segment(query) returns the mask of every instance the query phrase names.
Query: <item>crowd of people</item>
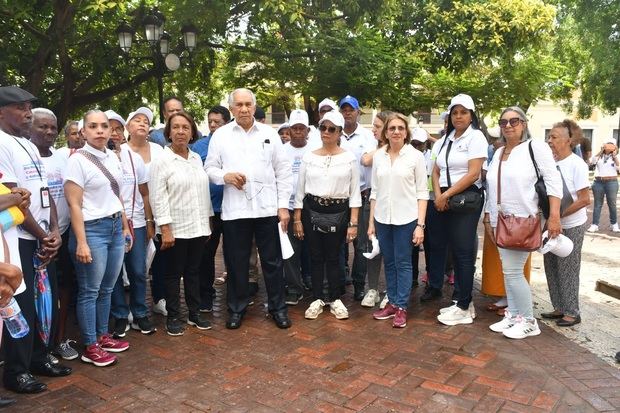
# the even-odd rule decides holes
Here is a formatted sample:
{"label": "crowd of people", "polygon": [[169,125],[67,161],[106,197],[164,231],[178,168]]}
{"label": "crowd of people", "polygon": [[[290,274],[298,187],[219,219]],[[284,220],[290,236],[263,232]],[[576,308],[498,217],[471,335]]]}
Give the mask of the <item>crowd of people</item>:
{"label": "crowd of people", "polygon": [[[569,119],[554,125],[547,142],[532,139],[524,111],[517,107],[506,108],[499,117],[500,142],[491,146],[480,126],[473,99],[464,93],[455,96],[442,116],[445,128],[437,140],[420,127],[412,128],[406,115],[387,111],[376,115],[371,133],[359,123],[361,111],[357,98],[348,95],[337,102],[327,98],[318,104],[318,127],[312,126],[307,111],[292,110],[288,123],[277,130],[259,120],[254,92],[240,88],[229,94],[229,109],[217,105],[208,112],[209,133],[203,136],[177,96],[164,101],[165,128],[152,130],[153,113],[143,106],[123,117],[113,110],[91,110],[65,126],[66,147],[54,149],[59,127],[53,111],[32,107],[37,98],[18,87],[1,87],[0,92],[0,173],[7,192],[0,196],[0,209],[19,208],[26,217],[21,225],[2,224],[4,250],[0,302],[4,306],[24,279],[25,291],[14,295],[31,330],[25,337],[15,338],[3,330],[4,388],[20,393],[38,393],[47,389],[35,376],[65,377],[73,371],[58,361],[78,358],[99,367],[116,363],[116,354],[130,348],[126,333],[130,328],[148,336],[157,332],[150,313],[166,315],[165,330],[171,336],[183,335],[187,325],[204,331],[213,327],[205,315],[213,310],[216,252],[223,236],[228,330],[240,328],[258,290],[249,276],[258,260],[264,277],[268,312],[278,329],[292,326],[287,310],[310,293],[305,319],[318,319],[326,306],[339,321],[350,317],[342,300],[347,282],[353,284],[353,300],[373,310],[372,319],[391,320],[394,328],[406,327],[412,288],[418,285],[420,251],[425,254],[423,302],[440,299],[446,277],[454,283],[451,306],[437,310],[437,322],[447,325],[471,324],[477,315],[472,296],[480,217],[484,226],[483,293],[490,284],[498,301],[487,308],[504,316],[489,329],[516,340],[540,334],[528,282],[530,251],[500,246],[496,239],[503,216],[538,217],[541,198],[535,188],[538,180],[546,186],[548,213],[543,221],[548,241],[563,235],[572,241],[573,251],[564,258],[547,252],[544,261],[553,310],[541,315],[565,327],[579,323],[579,271],[590,196],[587,164],[574,151],[579,127]],[[609,141],[591,161],[597,167],[594,181],[595,213],[591,230],[597,230],[603,196],[607,196],[612,226],[617,229],[615,206],[618,167],[617,148]],[[50,342],[42,341],[33,292],[39,271],[45,268],[51,282],[53,311]],[[78,348],[65,323],[74,304],[83,348]],[[279,237],[288,237],[294,253],[284,260]],[[379,286],[382,262],[387,293],[382,298]],[[146,305],[149,274],[153,308]],[[187,314],[181,309],[181,283],[183,287]],[[349,245],[353,248],[353,265],[348,269]],[[1,406],[12,400],[0,399]]]}

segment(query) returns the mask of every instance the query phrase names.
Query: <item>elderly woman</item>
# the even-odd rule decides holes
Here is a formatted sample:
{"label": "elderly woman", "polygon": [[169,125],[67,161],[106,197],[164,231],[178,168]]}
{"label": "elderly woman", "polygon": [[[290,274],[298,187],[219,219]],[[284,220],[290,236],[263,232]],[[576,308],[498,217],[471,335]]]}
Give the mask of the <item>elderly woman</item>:
{"label": "elderly woman", "polygon": [[426,208],[429,195],[427,185],[426,164],[423,154],[411,145],[411,133],[406,116],[395,112],[388,117],[381,136],[387,143],[373,155],[372,182],[370,200],[370,220],[368,230],[369,237],[376,233],[384,259],[385,271],[389,301],[383,309],[374,313],[373,318],[380,320],[393,318],[393,327],[402,328],[407,325],[407,309],[411,291],[413,274],[411,257],[413,245],[419,246],[424,241],[424,235]]}
{"label": "elderly woman", "polygon": [[588,232],[597,232],[599,229],[600,215],[605,198],[609,209],[609,216],[612,232],[620,232],[620,228],[618,224],[617,217],[616,201],[619,187],[618,182],[618,172],[620,164],[617,156],[618,152],[615,139],[607,139],[598,154],[592,157],[590,163],[595,166],[595,177],[592,186],[592,190],[594,198],[594,205],[592,225],[588,228]]}
{"label": "elderly woman", "polygon": [[[449,108],[446,136],[437,142],[439,149],[433,169],[432,180],[435,197],[434,208],[430,208],[429,215],[433,214],[434,227],[430,241],[431,248],[430,257],[429,276],[431,280],[443,278],[448,249],[452,250],[457,294],[456,303],[441,310],[437,320],[446,325],[472,324],[475,313],[472,298],[473,281],[475,270],[475,255],[477,248],[477,240],[476,231],[484,199],[480,177],[482,164],[487,156],[487,140],[479,129],[474,103],[470,95],[460,94],[452,98]],[[462,199],[466,196],[472,201],[466,204],[458,202],[450,203],[451,198]],[[441,295],[440,284],[435,294]]]}
{"label": "elderly woman", "polygon": [[[497,225],[499,207],[503,213],[521,217],[536,216],[539,212],[538,195],[534,187],[540,173],[544,181],[549,198],[550,214],[546,224],[549,235],[552,239],[561,233],[560,218],[560,199],[562,195],[562,186],[560,174],[557,169],[549,146],[543,142],[532,140],[527,124],[527,119],[523,110],[516,106],[505,109],[500,116],[499,124],[502,135],[506,142],[504,147],[497,150],[487,172],[488,198],[483,221],[487,237],[495,244],[495,229]],[[529,252],[498,247],[503,271],[508,307],[502,320],[491,325],[490,329],[495,332],[502,332],[507,338],[520,339],[541,334],[533,312],[531,291],[523,271]],[[501,167],[501,197],[498,193],[498,178]],[[498,198],[502,200],[498,206]]]}
{"label": "elderly woman", "polygon": [[183,111],[172,115],[168,120],[164,129],[164,135],[170,144],[159,158],[153,162],[148,185],[152,202],[153,214],[158,229],[161,259],[165,265],[164,276],[166,307],[167,315],[166,327],[168,335],[179,336],[185,334],[180,312],[180,280],[183,275],[185,300],[189,311],[187,323],[202,330],[211,329],[211,323],[207,320],[203,319],[199,311],[200,303],[199,270],[205,244],[211,233],[210,218],[213,214],[209,189],[209,180],[199,155],[189,149],[189,143],[198,138],[198,130],[192,117]]}
{"label": "elderly woman", "polygon": [[105,112],[109,120],[111,133],[110,142],[114,152],[120,161],[123,175],[121,190],[125,213],[133,233],[134,242],[131,250],[125,254],[124,262],[130,284],[129,289],[129,305],[126,301],[122,277],[119,277],[113,291],[111,313],[115,320],[114,333],[115,338],[123,337],[129,328],[128,317],[130,310],[133,317],[131,328],[145,334],[153,334],[156,330],[149,318],[149,312],[146,302],[146,255],[147,243],[154,235],[154,225],[152,212],[150,207],[147,183],[148,179],[145,166],[141,156],[130,150],[126,145],[122,145],[124,138],[125,120],[111,109]]}
{"label": "elderly woman", "polygon": [[[340,299],[341,291],[341,280],[338,262],[343,243],[350,242],[357,236],[358,214],[361,201],[358,166],[354,156],[340,147],[338,143],[344,126],[344,118],[339,112],[332,111],[325,114],[319,123],[319,129],[323,146],[315,151],[305,153],[301,164],[295,200],[294,223],[294,235],[301,239],[308,235],[310,247],[312,279],[313,301],[305,312],[305,319],[316,319],[322,311],[326,303],[330,303],[330,311],[338,319],[348,319],[348,311]],[[328,282],[328,297],[324,297],[323,288],[325,275]]]}
{"label": "elderly woman", "polygon": [[572,152],[570,130],[578,126],[573,120],[565,120],[554,125],[549,134],[548,142],[573,202],[564,209],[561,216],[562,233],[573,242],[573,251],[566,257],[559,257],[551,253],[544,254],[544,263],[551,302],[554,308],[553,312],[541,314],[543,318],[556,319],[556,325],[564,327],[571,326],[581,322],[579,307],[579,279],[581,263],[581,250],[586,229],[587,217],[586,207],[590,204],[589,185],[589,172],[588,167],[581,157]]}
{"label": "elderly woman", "polygon": [[76,312],[85,348],[80,360],[102,367],[115,363],[116,357],[109,352],[120,352],[129,349],[129,343],[114,339],[108,332],[108,320],[110,312],[111,295],[121,269],[124,253],[131,249],[132,240],[120,195],[120,187],[122,183],[122,172],[120,162],[113,152],[106,148],[110,134],[109,120],[105,114],[98,110],[91,110],[85,114],[83,131],[86,141],[85,146],[70,157],[66,168],[64,190],[70,211],[72,232],[69,239],[69,249],[74,263],[78,287]]}

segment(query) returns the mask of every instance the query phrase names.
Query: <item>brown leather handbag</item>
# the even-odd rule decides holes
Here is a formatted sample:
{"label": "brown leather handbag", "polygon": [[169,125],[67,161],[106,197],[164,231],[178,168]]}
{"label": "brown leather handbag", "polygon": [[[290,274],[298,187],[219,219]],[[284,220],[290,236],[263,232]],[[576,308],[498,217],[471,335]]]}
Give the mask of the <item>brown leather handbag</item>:
{"label": "brown leather handbag", "polygon": [[504,214],[501,210],[501,173],[503,149],[499,159],[497,191],[497,197],[498,217],[495,237],[497,246],[506,249],[526,251],[534,251],[540,248],[542,241],[541,220],[540,215],[525,217],[518,217],[512,214]]}

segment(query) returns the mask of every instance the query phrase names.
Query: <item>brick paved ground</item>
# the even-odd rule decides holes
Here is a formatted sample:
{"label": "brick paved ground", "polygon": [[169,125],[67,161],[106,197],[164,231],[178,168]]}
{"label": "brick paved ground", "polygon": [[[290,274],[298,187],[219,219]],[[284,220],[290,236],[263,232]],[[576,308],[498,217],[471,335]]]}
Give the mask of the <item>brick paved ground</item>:
{"label": "brick paved ground", "polygon": [[289,411],[318,412],[458,411],[577,412],[620,410],[620,370],[604,362],[544,325],[539,337],[515,341],[490,332],[486,326],[498,319],[482,309],[489,300],[476,296],[479,316],[473,325],[449,327],[438,324],[435,319],[436,310],[448,301],[420,306],[418,299],[422,289],[416,289],[407,329],[393,329],[390,322],[373,321],[369,311],[352,302],[350,290],[344,300],[350,311],[350,320],[338,321],[327,310],[314,322],[302,318],[308,299],[290,310],[293,328],[281,331],[265,316],[263,296],[251,307],[240,330],[226,331],[223,289],[219,288],[214,312],[211,316],[215,329],[203,332],[190,328],[183,337],[169,337],[163,330],[163,316],[154,317],[160,330],[154,336],[144,336],[132,331],[127,334],[132,349],[119,355],[117,366],[96,368],[77,361],[68,363],[75,369],[71,377],[45,380],[51,390],[38,395],[18,397],[18,403],[12,411],[44,412],[71,411],[109,412],[116,411],[156,412],[270,412]]}

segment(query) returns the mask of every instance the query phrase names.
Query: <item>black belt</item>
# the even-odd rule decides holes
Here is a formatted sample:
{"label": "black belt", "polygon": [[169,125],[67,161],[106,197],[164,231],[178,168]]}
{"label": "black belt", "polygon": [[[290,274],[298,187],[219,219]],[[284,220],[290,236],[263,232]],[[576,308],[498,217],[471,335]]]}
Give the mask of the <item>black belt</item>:
{"label": "black belt", "polygon": [[371,190],[372,189],[368,188],[366,189],[361,191],[361,197],[364,198],[368,198],[370,196]]}
{"label": "black belt", "polygon": [[618,179],[617,177],[610,176],[608,177],[595,177],[595,180],[604,181],[614,181]]}
{"label": "black belt", "polygon": [[341,204],[345,204],[349,202],[349,198],[329,198],[321,197],[309,194],[308,193],[307,198],[315,202],[319,205],[324,206],[328,206]]}
{"label": "black belt", "polygon": [[120,219],[122,216],[122,212],[120,211],[118,212],[117,212],[108,216],[103,217],[101,218],[90,220],[84,221],[87,222],[96,221],[100,219]]}

